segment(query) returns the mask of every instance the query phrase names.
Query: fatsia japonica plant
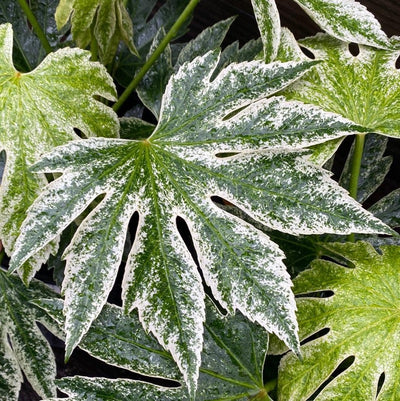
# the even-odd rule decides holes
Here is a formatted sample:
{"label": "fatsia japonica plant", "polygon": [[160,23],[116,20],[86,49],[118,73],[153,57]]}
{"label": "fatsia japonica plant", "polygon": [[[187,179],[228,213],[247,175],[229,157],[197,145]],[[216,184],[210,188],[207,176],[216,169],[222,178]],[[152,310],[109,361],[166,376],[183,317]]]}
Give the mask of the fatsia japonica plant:
{"label": "fatsia japonica plant", "polygon": [[[0,283],[0,401],[18,400],[24,380],[41,400],[160,400],[274,400],[278,401],[335,400],[400,400],[398,364],[400,360],[400,244],[395,230],[400,224],[400,193],[398,189],[383,197],[375,194],[389,172],[392,160],[386,153],[388,137],[400,138],[400,39],[386,36],[375,17],[356,0],[294,0],[325,32],[297,41],[289,29],[282,27],[275,0],[251,0],[260,37],[240,47],[236,42],[220,48],[234,18],[220,21],[189,40],[186,34],[197,0],[3,0],[0,6],[0,139],[1,149],[0,226],[1,252]],[[78,353],[103,367],[102,374],[76,375],[68,360]],[[64,363],[55,357],[60,339],[65,346]],[[340,173],[334,181],[331,170],[334,166]]]}

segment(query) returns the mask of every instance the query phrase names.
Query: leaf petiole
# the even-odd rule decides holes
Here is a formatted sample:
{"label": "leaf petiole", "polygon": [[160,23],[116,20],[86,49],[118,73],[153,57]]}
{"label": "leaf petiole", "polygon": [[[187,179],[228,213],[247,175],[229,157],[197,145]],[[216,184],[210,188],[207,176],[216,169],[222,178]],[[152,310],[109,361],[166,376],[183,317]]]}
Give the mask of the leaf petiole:
{"label": "leaf petiole", "polygon": [[20,6],[25,14],[34,31],[38,37],[43,47],[47,54],[51,53],[53,51],[51,46],[45,34],[37,20],[35,16],[31,10],[26,0],[18,0],[18,2]]}
{"label": "leaf petiole", "polygon": [[[357,200],[358,188],[358,184],[361,166],[366,134],[356,134],[355,138],[355,142],[354,151],[351,163],[351,172],[349,188],[349,193],[351,197]],[[354,242],[354,234],[349,235],[349,241]]]}
{"label": "leaf petiole", "polygon": [[200,0],[191,0],[174,24],[160,43],[159,45],[133,79],[114,105],[113,110],[117,112],[122,105],[136,88],[142,79],[162,53],[166,47],[174,38],[183,24],[190,16]]}

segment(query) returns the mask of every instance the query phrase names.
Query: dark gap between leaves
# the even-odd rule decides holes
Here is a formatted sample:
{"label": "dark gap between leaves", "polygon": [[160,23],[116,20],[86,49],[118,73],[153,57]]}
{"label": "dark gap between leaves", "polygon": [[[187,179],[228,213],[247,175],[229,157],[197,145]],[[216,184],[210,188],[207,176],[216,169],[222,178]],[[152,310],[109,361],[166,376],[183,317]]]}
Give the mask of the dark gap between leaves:
{"label": "dark gap between leaves", "polygon": [[385,381],[385,372],[382,372],[382,373],[379,378],[377,386],[376,399],[377,399],[381,391]]}
{"label": "dark gap between leaves", "polygon": [[204,289],[206,294],[210,297],[215,306],[219,309],[221,313],[225,314],[227,313],[223,307],[220,304],[214,297],[212,293],[211,288],[206,284],[203,273],[200,266],[197,253],[190,230],[185,220],[182,217],[178,216],[176,218],[176,223],[177,229],[180,235],[191,255],[196,265],[202,280]]}
{"label": "dark gap between leaves", "polygon": [[334,292],[330,290],[320,290],[322,291],[317,291],[299,294],[296,294],[295,297],[296,299],[301,298],[329,298],[333,296],[334,294]]}
{"label": "dark gap between leaves", "polygon": [[352,42],[348,44],[348,49],[351,54],[355,57],[357,57],[358,56],[360,52],[360,48],[358,44],[353,42]]}
{"label": "dark gap between leaves", "polygon": [[305,55],[309,58],[315,60],[316,57],[315,56],[313,52],[309,49],[303,46],[300,46],[300,48],[304,55]]}
{"label": "dark gap between leaves", "polygon": [[330,332],[330,329],[328,328],[323,328],[310,336],[304,339],[300,342],[301,347],[302,346],[326,335]]}
{"label": "dark gap between leaves", "polygon": [[400,69],[400,55],[396,60],[395,64],[395,68],[398,69]]}
{"label": "dark gap between leaves", "polygon": [[319,388],[313,393],[311,397],[309,397],[306,401],[316,400],[315,399],[323,390],[330,383],[337,377],[342,373],[348,369],[354,362],[355,361],[355,357],[353,356],[349,356],[339,364],[339,365],[332,373],[327,380],[323,382]]}
{"label": "dark gap between leaves", "polygon": [[331,254],[332,255],[325,255],[321,257],[321,259],[326,261],[331,262],[339,266],[350,269],[354,269],[356,266],[352,262],[345,259],[339,255],[335,255]]}
{"label": "dark gap between leaves", "polygon": [[131,217],[126,235],[123,253],[121,265],[119,267],[118,273],[112,289],[108,297],[107,302],[118,306],[122,306],[122,282],[128,257],[131,250],[136,237],[138,227],[139,219],[139,213],[135,212]]}

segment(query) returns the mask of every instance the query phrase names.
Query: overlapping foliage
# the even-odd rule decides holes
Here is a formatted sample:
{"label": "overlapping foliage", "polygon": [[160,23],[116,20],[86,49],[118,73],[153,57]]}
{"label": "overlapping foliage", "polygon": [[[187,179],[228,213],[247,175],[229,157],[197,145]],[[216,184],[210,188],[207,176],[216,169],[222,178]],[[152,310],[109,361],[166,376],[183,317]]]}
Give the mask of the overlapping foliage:
{"label": "overlapping foliage", "polygon": [[[0,139],[6,159],[0,195],[0,237],[11,260],[7,273],[0,271],[0,327],[2,334],[0,360],[5,374],[0,374],[0,399],[17,399],[23,371],[39,395],[55,401],[55,362],[37,327],[39,321],[65,341],[67,360],[77,345],[102,361],[147,376],[146,380],[71,377],[56,382],[71,400],[105,399],[160,400],[308,399],[350,350],[356,362],[318,395],[319,399],[348,396],[351,387],[353,399],[370,399],[382,371],[387,375],[378,396],[385,397],[396,378],[389,375],[391,367],[389,355],[369,364],[380,365],[359,385],[353,380],[369,342],[354,325],[335,338],[335,318],[323,319],[319,313],[331,299],[340,304],[340,323],[380,319],[373,307],[363,314],[348,305],[368,301],[365,280],[373,293],[388,296],[379,286],[393,287],[398,246],[383,247],[381,256],[367,243],[328,245],[330,239],[358,232],[377,247],[380,234],[392,235],[398,221],[397,190],[370,208],[383,222],[362,208],[321,166],[335,151],[345,136],[356,134],[357,140],[339,181],[360,203],[366,200],[379,186],[389,170],[391,160],[384,156],[387,139],[366,134],[371,131],[398,138],[399,102],[396,38],[388,39],[371,13],[355,0],[300,0],[296,1],[327,33],[300,42],[315,54],[315,61],[305,56],[289,31],[280,27],[279,13],[273,0],[252,0],[262,39],[239,48],[237,42],[219,51],[233,18],[216,24],[185,45],[168,42],[183,32],[197,1],[169,0],[155,10],[156,1],[60,1],[55,17],[62,33],[54,34],[54,2],[32,2],[32,10],[48,10],[42,22],[51,26],[51,44],[45,42],[34,16],[23,7],[44,49],[67,47],[44,57],[30,54],[23,14],[11,0],[10,7],[0,8],[1,21],[15,22],[17,39],[13,46],[11,25],[0,26]],[[263,374],[271,368],[264,361],[268,346],[268,332],[277,335],[294,353],[281,359],[277,394],[268,394],[274,386],[264,382]],[[311,302],[299,297],[298,326],[291,280],[283,261],[286,256],[279,246],[287,252],[289,272],[304,270],[310,260],[328,252],[336,261],[349,260],[356,266],[352,270],[321,260],[295,280],[296,288],[313,294]],[[47,265],[54,268],[64,302],[32,278],[52,251],[56,256]],[[113,80],[127,89],[120,99],[136,88],[138,97],[119,121],[109,104],[117,99]],[[122,309],[106,303],[122,266]],[[300,348],[298,330],[302,339],[325,327],[328,321],[330,333]],[[382,317],[379,332],[393,332],[394,323]],[[353,54],[342,40],[359,42],[359,54]],[[157,121],[143,119],[146,106]],[[12,47],[16,50],[16,67],[28,72],[17,71],[12,60]],[[306,364],[316,375],[304,379]],[[15,271],[31,286],[25,290]],[[162,377],[165,383],[155,385],[151,377]],[[91,52],[65,46],[73,42]],[[358,151],[366,136],[364,158]],[[112,76],[90,56],[106,64]],[[334,291],[334,296],[326,299],[324,291]],[[304,363],[296,359],[302,352]]]}

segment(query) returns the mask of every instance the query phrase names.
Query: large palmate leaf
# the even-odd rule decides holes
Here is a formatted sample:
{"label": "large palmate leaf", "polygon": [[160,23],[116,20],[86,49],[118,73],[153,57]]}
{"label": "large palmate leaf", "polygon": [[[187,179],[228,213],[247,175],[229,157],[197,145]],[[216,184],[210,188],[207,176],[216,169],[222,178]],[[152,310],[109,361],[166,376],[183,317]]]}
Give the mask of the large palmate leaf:
{"label": "large palmate leaf", "polygon": [[[195,390],[200,360],[204,314],[204,293],[198,270],[177,228],[177,217],[183,218],[188,224],[197,252],[201,270],[216,299],[229,311],[239,310],[246,316],[280,337],[293,349],[297,349],[296,323],[289,277],[282,262],[283,254],[266,235],[240,219],[223,211],[212,202],[211,196],[226,198],[269,227],[289,233],[304,234],[327,232],[391,232],[386,226],[363,210],[323,171],[309,164],[301,153],[287,151],[288,147],[297,148],[340,136],[358,129],[354,124],[312,106],[287,101],[282,97],[265,98],[301,76],[313,63],[279,63],[247,62],[228,66],[210,83],[210,77],[218,63],[218,52],[210,52],[184,65],[170,80],[163,99],[159,123],[149,139],[135,141],[98,139],[74,142],[46,156],[32,170],[39,172],[61,172],[62,176],[50,184],[32,208],[23,228],[11,265],[14,269],[52,240],[96,198],[105,195],[98,205],[81,224],[66,252],[67,266],[63,289],[65,298],[67,356],[71,353],[100,311],[113,285],[121,259],[129,220],[135,211],[139,213],[139,225],[123,281],[123,301],[127,310],[138,309],[142,323],[174,357],[183,373],[191,393]],[[217,157],[222,152],[243,152],[231,157]],[[259,150],[267,146],[276,150],[268,152]]]}
{"label": "large palmate leaf", "polygon": [[[330,261],[322,260],[316,261],[311,269],[304,272],[295,279],[295,292],[301,296],[298,300],[298,314],[301,339],[305,339],[325,328],[328,332],[306,344],[302,348],[303,361],[298,361],[294,355],[285,356],[281,364],[278,384],[280,400],[307,400],[329,377],[343,360],[348,360],[339,375],[323,388],[315,400],[397,400],[400,396],[400,378],[398,368],[400,359],[399,348],[400,318],[398,313],[400,304],[399,272],[400,268],[400,246],[381,246],[381,254],[376,252],[372,246],[364,242],[354,243],[328,245],[327,249],[348,261],[349,266],[344,266]],[[383,387],[377,384],[384,373]],[[348,357],[354,357],[352,364]]]}
{"label": "large palmate leaf", "polygon": [[6,271],[0,268],[0,401],[13,401],[18,399],[18,395],[23,378],[21,369],[35,391],[43,397],[55,396],[56,392],[55,384],[56,368],[53,354],[50,347],[35,322],[48,323],[50,320],[40,308],[31,304],[30,301],[36,298],[45,296],[54,298],[54,293],[44,285],[34,280],[28,290],[23,284],[19,278],[13,275],[8,275]]}
{"label": "large palmate leaf", "polygon": [[58,28],[62,29],[71,17],[71,29],[73,38],[81,48],[85,48],[90,44],[92,40],[96,41],[98,47],[100,60],[105,64],[110,63],[115,55],[120,41],[124,42],[133,54],[137,54],[133,39],[133,27],[131,18],[124,5],[123,0],[61,0],[56,10],[55,17]]}
{"label": "large palmate leaf", "polygon": [[[12,48],[13,44],[11,24],[0,25],[0,148],[6,152],[6,165],[0,192],[0,236],[8,254],[12,253],[15,240],[18,235],[22,222],[25,218],[27,209],[47,182],[44,175],[38,175],[31,172],[28,167],[35,162],[41,154],[72,139],[79,139],[73,128],[78,128],[87,136],[99,135],[108,136],[116,136],[118,132],[118,120],[112,110],[93,98],[97,95],[113,100],[115,96],[115,90],[111,79],[107,74],[104,68],[89,61],[89,53],[76,49],[63,49],[50,55],[32,72],[23,74],[15,70],[12,61]],[[29,280],[48,256],[43,250],[37,257],[27,262],[21,272],[25,281]]]}
{"label": "large palmate leaf", "polygon": [[[263,386],[263,371],[264,361],[268,346],[268,335],[263,328],[243,317],[240,313],[233,316],[222,316],[210,302],[207,302],[207,316],[205,325],[204,344],[196,400],[201,401],[222,400],[245,400],[257,396],[259,401],[270,400]],[[133,367],[143,374],[157,374],[165,378],[181,379],[173,362],[171,355],[161,350],[155,338],[144,331],[136,313],[123,317],[121,309],[107,304],[98,318],[94,323],[79,346],[93,355],[109,363],[129,369]],[[88,400],[94,398],[98,400],[108,400],[109,394],[113,395],[114,399],[163,401],[168,400],[188,400],[187,392],[184,386],[169,389],[131,380],[114,380],[99,378],[93,379],[81,377],[65,378],[57,383],[61,389],[70,395],[70,399]],[[39,304],[53,317],[59,322],[63,321],[61,300],[40,300]],[[126,352],[122,352],[125,347]]]}
{"label": "large palmate leaf", "polygon": [[[352,55],[347,44],[324,34],[319,34],[314,37],[305,39],[299,42],[302,46],[310,50],[316,58],[323,61],[299,81],[288,89],[285,93],[289,98],[319,105],[326,110],[337,113],[369,129],[369,131],[395,137],[400,137],[400,121],[399,117],[400,101],[400,72],[395,65],[400,54],[400,50],[387,51],[375,49],[359,45],[359,55]],[[287,36],[286,49],[280,53],[280,60],[292,59],[296,51],[297,44]],[[286,52],[287,57],[283,57]]]}

